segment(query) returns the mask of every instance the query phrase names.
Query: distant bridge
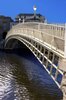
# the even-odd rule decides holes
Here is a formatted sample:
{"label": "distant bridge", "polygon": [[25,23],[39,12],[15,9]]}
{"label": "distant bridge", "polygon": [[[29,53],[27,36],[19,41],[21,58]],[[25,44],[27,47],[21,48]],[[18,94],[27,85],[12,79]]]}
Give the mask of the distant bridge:
{"label": "distant bridge", "polygon": [[8,33],[5,40],[5,46],[7,49],[10,48],[14,48],[15,43],[14,40],[16,39],[21,42],[28,48],[31,50],[31,51],[40,62],[46,70],[48,73],[52,78],[54,80],[58,87],[62,89],[64,95],[63,100],[65,100],[66,96],[66,25],[54,24],[41,23],[33,22],[26,22],[24,23],[20,23],[16,25],[12,26],[12,27]]}

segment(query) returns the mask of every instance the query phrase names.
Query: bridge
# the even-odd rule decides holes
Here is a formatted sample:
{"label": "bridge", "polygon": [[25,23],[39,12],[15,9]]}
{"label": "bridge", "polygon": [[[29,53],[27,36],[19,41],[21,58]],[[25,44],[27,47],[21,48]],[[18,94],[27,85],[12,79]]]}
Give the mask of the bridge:
{"label": "bridge", "polygon": [[57,85],[63,92],[63,100],[66,100],[66,25],[62,24],[50,24],[46,23],[30,22],[26,22],[24,23],[20,23],[16,25],[13,25],[9,32],[8,33],[5,40],[5,47],[6,49],[10,48],[14,48],[15,42],[15,40],[17,40],[23,43],[35,56],[43,66],[46,70],[48,73],[52,78]]}

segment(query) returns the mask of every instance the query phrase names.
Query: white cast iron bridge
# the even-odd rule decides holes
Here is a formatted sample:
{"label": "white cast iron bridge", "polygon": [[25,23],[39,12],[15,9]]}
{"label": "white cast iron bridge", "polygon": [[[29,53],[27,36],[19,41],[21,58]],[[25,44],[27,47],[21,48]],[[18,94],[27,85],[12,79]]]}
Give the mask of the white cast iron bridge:
{"label": "white cast iron bridge", "polygon": [[[16,39],[24,44],[27,48],[31,50],[31,51],[43,66],[46,70],[48,73],[52,78],[59,88],[62,89],[64,97],[63,96],[63,100],[65,100],[66,96],[66,25],[58,24],[49,24],[45,23],[31,22],[27,22],[23,23],[20,23],[16,25],[12,26],[12,27],[8,33],[5,40],[5,46],[8,50],[8,48],[13,48],[14,46],[14,39]],[[8,41],[13,40],[10,42]]]}

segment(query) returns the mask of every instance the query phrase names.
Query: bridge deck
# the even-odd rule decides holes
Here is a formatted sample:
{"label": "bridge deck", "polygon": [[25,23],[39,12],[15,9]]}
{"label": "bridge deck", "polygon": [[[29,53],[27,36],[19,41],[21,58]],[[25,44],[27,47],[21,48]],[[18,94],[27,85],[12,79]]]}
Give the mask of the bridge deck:
{"label": "bridge deck", "polygon": [[[64,42],[65,30],[65,26],[63,25],[56,25],[52,24],[40,23],[34,23],[36,22],[32,23],[30,22],[28,23],[27,21],[26,23],[22,24],[24,23],[21,23],[15,26],[14,27],[15,30],[17,31],[21,30],[20,31],[24,29],[26,33],[26,31],[28,31],[32,33],[33,32],[34,33],[34,37],[35,37],[39,38],[39,39],[47,44],[54,49],[55,47],[55,50],[60,52],[61,55],[61,52],[63,56],[64,52],[64,46],[65,40]],[[41,36],[43,38],[40,39]]]}

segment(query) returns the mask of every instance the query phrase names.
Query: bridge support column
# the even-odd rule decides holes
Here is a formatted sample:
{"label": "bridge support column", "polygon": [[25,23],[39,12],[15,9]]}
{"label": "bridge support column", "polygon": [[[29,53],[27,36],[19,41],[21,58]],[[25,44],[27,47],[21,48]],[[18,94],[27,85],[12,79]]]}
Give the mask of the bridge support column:
{"label": "bridge support column", "polygon": [[63,93],[63,100],[66,100],[66,59],[59,59],[59,67],[63,72],[63,76],[61,84],[61,89]]}

